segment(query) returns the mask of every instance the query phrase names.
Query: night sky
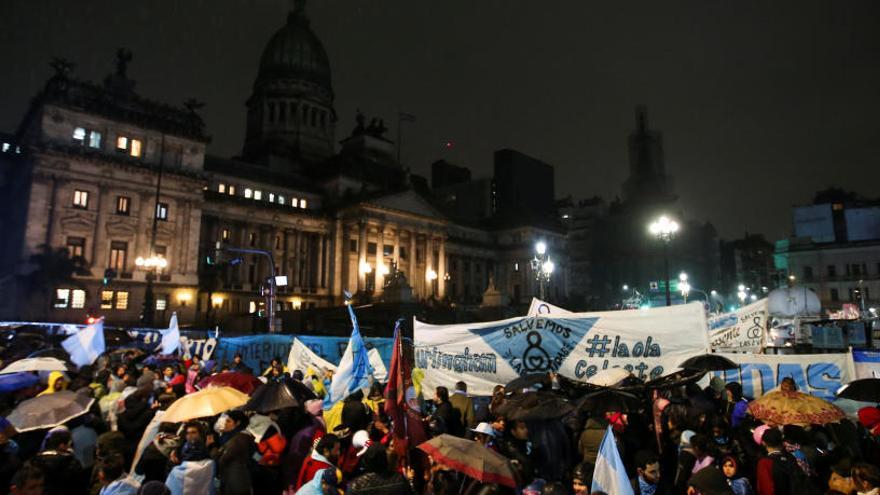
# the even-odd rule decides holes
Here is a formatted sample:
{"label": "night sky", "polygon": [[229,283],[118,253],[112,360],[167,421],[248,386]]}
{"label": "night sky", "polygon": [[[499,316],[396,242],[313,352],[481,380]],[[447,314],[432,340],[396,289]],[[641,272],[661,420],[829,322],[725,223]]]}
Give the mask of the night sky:
{"label": "night sky", "polygon": [[[478,177],[491,175],[493,149],[515,148],[555,166],[557,195],[616,197],[628,170],[626,139],[634,124],[634,105],[648,104],[650,126],[663,131],[668,173],[673,174],[684,215],[713,222],[723,237],[740,237],[745,231],[765,233],[771,240],[790,235],[790,205],[808,203],[815,191],[833,184],[869,196],[880,197],[880,1],[745,1],[533,2],[505,0],[375,1],[311,0],[308,6],[313,28],[324,43],[332,64],[340,140],[352,130],[356,108],[384,119],[394,135],[398,110],[416,114],[419,121],[404,128],[403,162],[427,176],[430,163],[439,157],[470,167]],[[75,77],[100,81],[112,69],[115,50],[124,45],[135,53],[129,71],[142,95],[177,105],[192,96],[208,103],[203,112],[213,141],[210,152],[226,156],[239,153],[244,137],[245,107],[262,49],[285,20],[290,4],[287,0],[86,1],[4,0],[0,6],[0,131],[13,132],[25,112],[28,101],[52,73],[47,64],[54,55],[76,61]]]}

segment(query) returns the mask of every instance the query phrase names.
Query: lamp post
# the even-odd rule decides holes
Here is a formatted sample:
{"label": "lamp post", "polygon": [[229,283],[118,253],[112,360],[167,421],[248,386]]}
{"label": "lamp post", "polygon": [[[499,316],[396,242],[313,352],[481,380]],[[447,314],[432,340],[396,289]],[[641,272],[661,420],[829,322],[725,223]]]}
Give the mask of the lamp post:
{"label": "lamp post", "polygon": [[146,281],[147,283],[145,293],[142,317],[142,323],[148,326],[152,325],[154,321],[155,309],[155,299],[153,291],[153,284],[157,276],[168,264],[167,259],[154,254],[147,258],[139,257],[134,261],[138,268],[146,271]]}
{"label": "lamp post", "polygon": [[671,298],[668,255],[668,246],[672,239],[679,229],[679,224],[675,221],[665,216],[661,216],[649,225],[649,230],[657,239],[661,241],[663,246],[664,268],[664,273],[666,285],[665,290],[666,302],[666,306],[671,306]]}
{"label": "lamp post", "polygon": [[535,255],[531,262],[531,267],[535,275],[536,280],[539,285],[539,298],[545,300],[546,285],[549,281],[555,268],[555,266],[547,252],[547,246],[545,242],[539,241],[535,246]]}
{"label": "lamp post", "polygon": [[681,293],[684,299],[684,303],[687,304],[687,300],[689,293],[691,289],[690,285],[688,281],[688,275],[684,272],[679,273],[679,282],[678,286]]}

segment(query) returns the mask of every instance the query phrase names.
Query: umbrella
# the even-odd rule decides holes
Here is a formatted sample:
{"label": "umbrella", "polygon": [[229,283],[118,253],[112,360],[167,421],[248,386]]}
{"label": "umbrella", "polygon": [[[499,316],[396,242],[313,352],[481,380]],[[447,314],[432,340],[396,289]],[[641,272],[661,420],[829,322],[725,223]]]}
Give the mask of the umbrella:
{"label": "umbrella", "polygon": [[704,354],[689,358],[679,365],[681,368],[694,370],[709,371],[721,371],[740,368],[738,364],[727,358],[718,354]]}
{"label": "umbrella", "polygon": [[550,378],[548,373],[533,373],[521,376],[513,380],[505,385],[505,391],[509,393],[520,393],[525,389],[529,389],[534,387],[544,390],[550,389]]}
{"label": "umbrella", "polygon": [[821,425],[838,422],[845,417],[845,412],[838,407],[820,398],[797,391],[787,391],[777,390],[766,394],[750,403],[747,412],[757,419],[769,425],[793,425],[808,426],[814,424]]}
{"label": "umbrella", "polygon": [[446,434],[442,434],[419,445],[418,448],[432,457],[434,461],[452,469],[463,473],[470,477],[486,483],[494,483],[514,488],[516,484],[513,468],[507,458],[476,442]]}
{"label": "umbrella", "polygon": [[603,388],[587,394],[577,401],[575,405],[579,411],[587,410],[602,413],[611,411],[618,412],[626,412],[638,409],[641,404],[640,398],[636,395],[629,392],[618,390],[611,388]]}
{"label": "umbrella", "polygon": [[836,394],[838,398],[849,399],[859,401],[876,403],[880,402],[880,378],[865,378],[856,380],[840,388]]}
{"label": "umbrella", "polygon": [[27,358],[18,360],[3,369],[0,374],[4,374],[31,371],[67,371],[67,367],[63,361],[59,359],[48,357],[39,357],[35,358]]}
{"label": "umbrella", "polygon": [[85,391],[78,392],[70,391],[61,391],[40,396],[21,402],[7,418],[19,432],[50,428],[57,426],[86,413],[94,401]]}
{"label": "umbrella", "polygon": [[245,408],[257,412],[268,412],[298,406],[302,403],[293,395],[291,390],[285,383],[277,382],[270,382],[259,387],[252,395]]}
{"label": "umbrella", "polygon": [[318,398],[314,391],[310,389],[301,381],[289,378],[284,381],[284,382],[293,395],[295,399],[301,403]]}
{"label": "umbrella", "polygon": [[230,387],[246,394],[252,394],[262,383],[258,378],[250,374],[238,372],[223,372],[221,373],[209,376],[201,380],[198,384],[198,388],[203,389],[212,386],[221,386]]}
{"label": "umbrella", "polygon": [[631,372],[623,368],[609,368],[598,372],[587,380],[587,383],[605,387],[617,385],[619,384],[631,376]]}
{"label": "umbrella", "polygon": [[506,419],[523,421],[557,419],[566,415],[575,410],[574,406],[565,399],[555,394],[547,392],[528,392],[521,394],[516,394],[506,399],[497,409],[497,413],[503,415]]}
{"label": "umbrella", "polygon": [[191,419],[213,416],[244,405],[249,401],[247,395],[233,388],[224,386],[212,386],[210,387],[184,396],[176,401],[168,408],[163,416],[163,421],[174,423],[187,421]]}
{"label": "umbrella", "polygon": [[35,385],[39,382],[39,376],[28,372],[21,372],[19,373],[0,374],[0,393],[7,393],[12,392]]}
{"label": "umbrella", "polygon": [[645,388],[662,390],[686,385],[697,382],[703,378],[707,372],[702,370],[692,369],[684,369],[649,381],[645,384]]}

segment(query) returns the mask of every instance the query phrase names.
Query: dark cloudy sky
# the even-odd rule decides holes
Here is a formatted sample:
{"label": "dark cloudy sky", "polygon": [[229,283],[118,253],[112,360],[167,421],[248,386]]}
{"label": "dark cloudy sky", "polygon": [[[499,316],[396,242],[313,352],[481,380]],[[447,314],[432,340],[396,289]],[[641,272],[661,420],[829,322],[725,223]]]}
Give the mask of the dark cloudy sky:
{"label": "dark cloudy sky", "polygon": [[[399,109],[418,115],[418,123],[405,128],[403,161],[427,175],[430,162],[441,157],[471,167],[477,176],[491,175],[492,150],[510,146],[555,165],[557,195],[615,197],[627,172],[626,137],[633,125],[633,106],[648,104],[650,124],[664,132],[667,169],[674,177],[685,215],[712,221],[726,238],[749,230],[777,238],[790,233],[790,205],[808,202],[815,190],[833,184],[878,197],[880,169],[880,1],[663,1],[373,0],[311,0],[308,7],[314,29],[324,42],[332,63],[340,137],[350,132],[356,107],[391,122]],[[51,73],[46,63],[56,54],[78,62],[77,76],[99,81],[111,68],[116,47],[129,46],[136,57],[129,70],[143,95],[176,104],[193,95],[203,101],[214,154],[236,154],[242,145],[246,100],[261,52],[272,33],[284,23],[290,3],[285,0],[207,0],[93,1],[3,0],[0,11],[0,130],[14,130],[29,99]],[[444,150],[446,140],[454,140],[454,149]]]}

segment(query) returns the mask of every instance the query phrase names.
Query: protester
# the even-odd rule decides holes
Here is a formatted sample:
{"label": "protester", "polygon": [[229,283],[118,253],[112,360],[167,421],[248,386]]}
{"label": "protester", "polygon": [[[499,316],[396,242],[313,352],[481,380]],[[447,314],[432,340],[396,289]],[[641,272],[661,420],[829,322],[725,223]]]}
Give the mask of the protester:
{"label": "protester", "polygon": [[45,481],[46,475],[44,470],[31,463],[25,463],[13,476],[9,484],[9,492],[13,495],[42,495],[47,492],[45,490]]}
{"label": "protester", "polygon": [[46,495],[80,494],[85,492],[85,488],[82,484],[82,466],[72,453],[72,437],[67,427],[57,427],[49,432],[46,437],[43,450],[33,458],[34,465],[40,468],[47,475],[45,479],[45,489]]}
{"label": "protester", "polygon": [[693,475],[687,483],[687,495],[733,495],[731,488],[720,471],[715,466],[710,466],[702,469]]}
{"label": "protester", "polygon": [[411,493],[410,485],[403,476],[389,468],[387,455],[384,447],[380,445],[371,445],[366,449],[361,458],[364,473],[350,481],[347,486],[346,495],[399,494],[403,495]]}
{"label": "protester", "polygon": [[463,436],[463,429],[460,412],[454,408],[450,400],[447,387],[438,386],[435,391],[435,401],[436,408],[430,419],[434,434],[447,433],[456,436]]}
{"label": "protester", "polygon": [[474,427],[475,423],[475,411],[473,401],[468,395],[467,390],[467,383],[460,381],[455,384],[455,388],[452,395],[449,400],[452,406],[458,412],[463,427],[469,429]]}
{"label": "protester", "polygon": [[649,450],[641,450],[635,455],[636,477],[631,480],[634,495],[663,495],[664,492],[660,489],[660,465],[658,455]]}
{"label": "protester", "polygon": [[747,477],[740,472],[739,462],[734,456],[727,456],[722,459],[721,468],[723,474],[735,495],[753,495],[754,493]]}
{"label": "protester", "polygon": [[116,454],[102,460],[97,469],[99,481],[103,486],[100,491],[100,495],[136,495],[140,487],[140,483],[130,477],[125,473],[124,466],[124,460],[121,455]]}
{"label": "protester", "polygon": [[334,434],[326,434],[317,442],[311,455],[301,466],[296,484],[293,489],[298,490],[305,484],[312,480],[317,472],[325,469],[336,470],[336,463],[339,459],[341,448],[341,444],[339,438]]}
{"label": "protester", "polygon": [[217,462],[217,475],[220,480],[219,495],[249,495],[253,486],[250,467],[256,447],[253,436],[245,430],[248,425],[248,418],[242,411],[229,411],[219,442],[219,450],[215,453],[214,457]]}
{"label": "protester", "polygon": [[876,495],[880,494],[880,467],[866,463],[858,463],[853,467],[852,474],[852,478],[859,495]]}
{"label": "protester", "polygon": [[165,483],[173,495],[211,495],[215,494],[214,478],[216,474],[216,465],[214,460],[210,458],[206,445],[207,439],[204,426],[196,421],[190,421],[185,426],[184,441],[179,456],[176,451],[171,451],[171,460],[177,464],[171,470],[166,478]]}

